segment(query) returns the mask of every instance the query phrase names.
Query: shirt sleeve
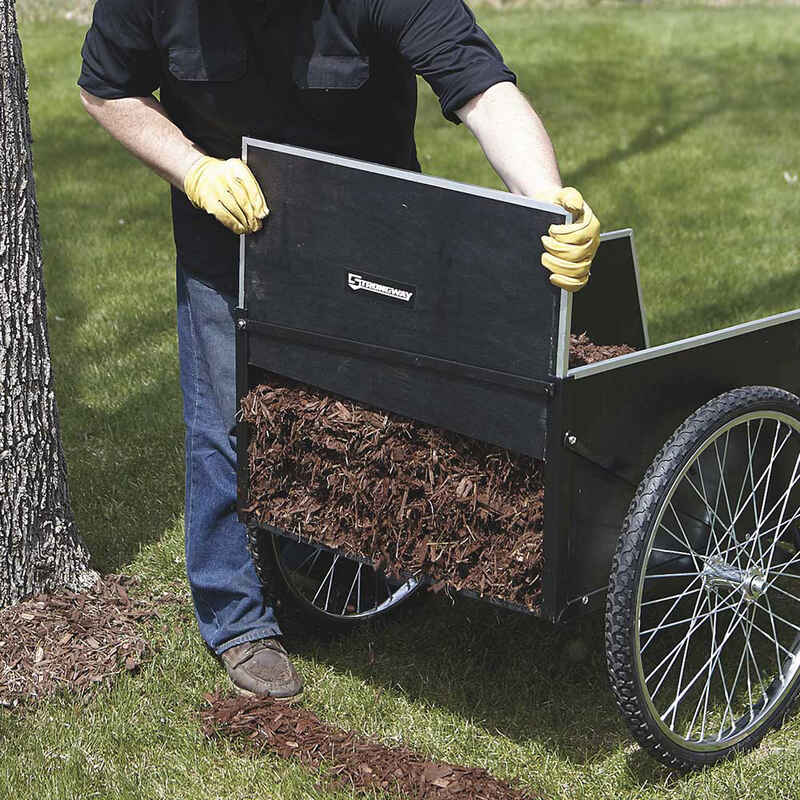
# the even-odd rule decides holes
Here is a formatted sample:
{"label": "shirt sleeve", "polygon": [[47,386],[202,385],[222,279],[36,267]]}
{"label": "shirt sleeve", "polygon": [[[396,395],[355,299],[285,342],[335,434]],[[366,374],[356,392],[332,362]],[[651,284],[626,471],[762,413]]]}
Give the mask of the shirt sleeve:
{"label": "shirt sleeve", "polygon": [[438,97],[445,117],[455,123],[461,122],[455,113],[470,100],[496,83],[507,81],[516,83],[516,76],[505,64],[499,51],[485,32],[477,25],[474,15],[462,0],[366,0],[371,23],[381,39],[390,43],[420,76],[429,83]]}
{"label": "shirt sleeve", "polygon": [[94,8],[92,25],[87,32],[82,50],[82,67],[78,84],[92,95],[105,99],[149,96],[160,84],[160,61],[152,31],[152,6],[142,0],[97,0]]}

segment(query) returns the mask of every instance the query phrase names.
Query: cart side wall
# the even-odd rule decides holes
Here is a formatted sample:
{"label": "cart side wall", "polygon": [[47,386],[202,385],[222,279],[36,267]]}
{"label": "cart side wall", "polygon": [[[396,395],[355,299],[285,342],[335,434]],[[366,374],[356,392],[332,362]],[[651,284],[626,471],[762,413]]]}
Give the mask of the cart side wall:
{"label": "cart side wall", "polygon": [[[557,496],[552,486],[546,502],[546,516],[558,519],[558,529],[546,528],[545,552],[556,551],[555,574],[549,578],[554,586],[556,617],[567,617],[579,611],[603,606],[612,560],[621,526],[636,487],[659,450],[683,420],[706,402],[729,389],[751,385],[772,385],[800,395],[800,320],[796,311],[761,323],[751,323],[660,348],[654,348],[655,358],[640,353],[608,361],[606,370],[576,369],[560,388],[563,393],[563,423],[560,450],[556,453],[556,431],[552,433],[554,467],[562,484]],[[569,507],[550,510],[549,503],[555,498]],[[572,447],[564,441],[571,432],[577,439]]]}
{"label": "cart side wall", "polygon": [[625,344],[636,350],[645,349],[649,344],[645,313],[642,301],[637,260],[632,229],[624,229],[601,234],[599,247],[593,260],[591,277],[585,288],[575,294],[573,299],[571,332],[576,335],[585,332],[593,343],[599,345],[618,345]]}

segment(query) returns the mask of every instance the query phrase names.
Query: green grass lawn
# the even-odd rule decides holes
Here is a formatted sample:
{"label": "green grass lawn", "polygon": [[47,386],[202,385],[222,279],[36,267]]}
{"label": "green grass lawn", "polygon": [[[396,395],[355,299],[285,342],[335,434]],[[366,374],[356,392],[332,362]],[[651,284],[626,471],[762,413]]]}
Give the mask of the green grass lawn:
{"label": "green grass lawn", "polygon": [[[800,172],[799,11],[788,8],[531,10],[480,13],[554,138],[565,181],[582,189],[606,228],[634,227],[653,339],[656,343],[800,306],[800,185],[783,178]],[[75,514],[99,569],[136,572],[154,590],[182,576],[182,432],[174,326],[174,262],[166,187],[121,150],[82,112],[75,85],[83,30],[72,22],[27,23],[22,35],[30,82],[37,185],[46,264],[51,341]],[[308,682],[305,702],[327,721],[416,747],[437,758],[483,766],[549,798],[797,798],[800,715],[752,754],[703,774],[674,778],[639,751],[618,719],[607,685],[600,618],[563,630],[470,603],[429,598],[386,626],[364,629],[345,639],[322,640],[289,621],[288,641]],[[230,744],[204,742],[195,716],[204,692],[225,681],[198,638],[186,603],[154,630],[161,652],[135,677],[124,677],[85,705],[67,697],[46,703],[25,717],[0,713],[0,798],[272,798],[330,798],[311,773],[273,758],[248,759]],[[421,106],[418,137],[423,168],[430,173],[491,186],[499,184],[466,131],[445,123],[427,92]]]}

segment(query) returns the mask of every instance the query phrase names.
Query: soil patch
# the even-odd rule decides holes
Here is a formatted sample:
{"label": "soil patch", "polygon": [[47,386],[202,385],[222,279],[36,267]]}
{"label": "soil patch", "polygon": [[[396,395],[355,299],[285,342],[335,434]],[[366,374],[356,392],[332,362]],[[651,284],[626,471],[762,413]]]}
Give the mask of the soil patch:
{"label": "soil patch", "polygon": [[109,575],[98,580],[90,591],[79,593],[41,594],[0,611],[0,705],[11,708],[40,699],[65,689],[77,693],[87,692],[124,671],[134,672],[151,649],[140,635],[139,622],[157,616],[159,605],[175,602],[176,598],[169,595],[147,599],[130,597],[128,589],[137,582],[132,578],[120,575]]}
{"label": "soil patch", "polygon": [[494,777],[485,770],[432,761],[407,747],[388,747],[373,739],[328,725],[307,709],[286,705],[270,699],[226,698],[217,693],[206,697],[210,707],[201,712],[203,731],[208,737],[225,736],[244,738],[257,752],[269,750],[284,758],[295,758],[309,768],[327,768],[324,775],[334,785],[354,793],[372,795],[377,789],[415,800],[530,800],[531,796]]}
{"label": "soil patch", "polygon": [[[243,418],[252,426],[249,451],[250,493],[247,511],[258,523],[271,525],[377,564],[390,573],[424,573],[435,581],[434,587],[473,591],[535,610],[540,604],[544,497],[542,461],[323,392],[273,375],[269,382],[253,389],[242,401]],[[583,333],[571,341],[571,363],[577,366],[632,350],[627,346],[601,347],[592,344]]]}

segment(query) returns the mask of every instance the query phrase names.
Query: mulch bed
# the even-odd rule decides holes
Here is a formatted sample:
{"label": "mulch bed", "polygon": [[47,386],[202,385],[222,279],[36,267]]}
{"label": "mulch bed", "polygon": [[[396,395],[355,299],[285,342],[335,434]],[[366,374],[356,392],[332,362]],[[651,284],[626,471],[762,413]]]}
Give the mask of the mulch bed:
{"label": "mulch bed", "polygon": [[284,758],[295,758],[308,768],[326,768],[325,777],[335,786],[357,794],[373,794],[376,790],[390,792],[412,800],[530,800],[531,796],[494,777],[485,770],[432,761],[405,746],[388,747],[375,740],[325,724],[311,711],[269,699],[227,698],[218,693],[205,696],[210,706],[201,712],[203,731],[207,737],[226,736],[243,739],[258,752],[269,750]]}
{"label": "mulch bed", "polygon": [[[250,494],[247,512],[259,523],[281,528],[302,537],[377,563],[390,573],[423,573],[434,579],[434,588],[466,589],[534,609],[540,604],[544,497],[542,461],[323,392],[273,375],[269,385],[256,386],[242,401],[243,418],[252,426],[249,452]],[[570,366],[590,363],[631,351],[628,346],[595,346],[583,335],[571,337]]]}
{"label": "mulch bed", "polygon": [[129,590],[136,580],[120,575],[109,575],[97,581],[91,590],[81,593],[65,591],[58,594],[41,594],[0,611],[0,706],[15,708],[64,690],[84,694],[124,671],[135,672],[150,649],[140,633],[137,623],[157,616],[159,606],[176,601],[172,595],[146,599],[130,597]]}

